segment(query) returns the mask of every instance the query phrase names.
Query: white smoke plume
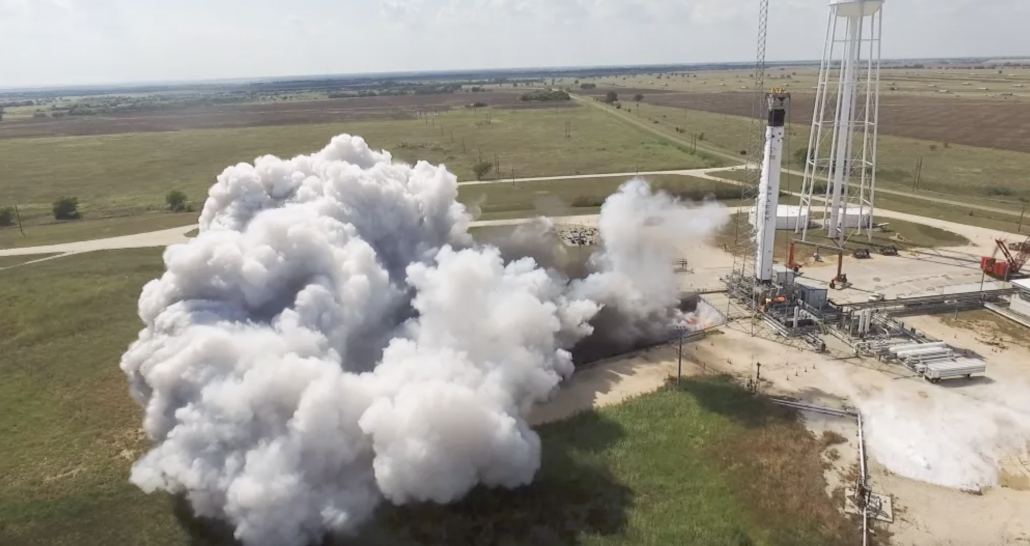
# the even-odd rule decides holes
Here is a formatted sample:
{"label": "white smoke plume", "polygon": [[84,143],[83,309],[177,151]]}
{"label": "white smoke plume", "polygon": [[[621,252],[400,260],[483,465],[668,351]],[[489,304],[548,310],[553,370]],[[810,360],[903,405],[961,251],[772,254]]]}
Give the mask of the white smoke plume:
{"label": "white smoke plume", "polygon": [[866,423],[866,439],[871,455],[889,470],[904,477],[952,488],[973,489],[998,485],[1000,471],[1006,458],[1025,455],[1030,444],[1030,385],[1014,380],[1010,383],[997,383],[958,391],[936,387],[930,396],[921,396],[909,385],[889,385],[872,393],[853,393],[851,397],[861,412]]}
{"label": "white smoke plume", "polygon": [[361,138],[342,134],[317,153],[286,160],[269,156],[225,169],[211,189],[203,211],[199,237],[165,251],[166,273],[143,288],[138,310],[145,327],[121,360],[135,399],[146,408],[144,427],[155,445],[132,469],[131,480],[144,490],[186,494],[197,515],[222,519],[234,526],[236,537],[249,546],[301,546],[331,533],[352,531],[371,516],[379,502],[456,501],[477,485],[510,488],[531,483],[540,463],[540,440],[524,420],[531,406],[550,397],[574,367],[569,349],[595,331],[597,317],[606,311],[630,338],[670,321],[683,321],[672,264],[677,240],[707,235],[728,219],[726,211],[715,202],[692,207],[651,191],[644,181],[631,181],[605,203],[599,220],[604,244],[584,278],[571,281],[559,267],[542,267],[534,259],[505,256],[497,246],[474,244],[467,231],[470,217],[457,199],[457,179],[442,166],[394,163],[389,153],[372,151]]}

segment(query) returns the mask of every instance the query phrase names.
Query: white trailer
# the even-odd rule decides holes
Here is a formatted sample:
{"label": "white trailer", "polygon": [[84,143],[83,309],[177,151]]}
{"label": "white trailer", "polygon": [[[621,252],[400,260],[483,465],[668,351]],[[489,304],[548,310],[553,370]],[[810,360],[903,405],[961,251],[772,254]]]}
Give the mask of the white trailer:
{"label": "white trailer", "polygon": [[986,370],[986,365],[984,361],[967,358],[958,358],[960,359],[934,362],[921,365],[916,371],[920,372],[926,380],[936,383],[943,379],[959,377],[971,378],[973,374],[983,374]]}

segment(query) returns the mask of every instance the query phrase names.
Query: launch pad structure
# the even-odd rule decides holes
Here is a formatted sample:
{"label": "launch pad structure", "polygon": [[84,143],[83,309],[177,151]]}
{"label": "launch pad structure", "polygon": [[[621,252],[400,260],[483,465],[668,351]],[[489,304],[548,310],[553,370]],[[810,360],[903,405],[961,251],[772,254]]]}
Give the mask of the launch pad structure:
{"label": "launch pad structure", "polygon": [[[984,290],[890,299],[875,294],[866,302],[834,303],[830,292],[852,286],[841,269],[847,230],[871,235],[879,94],[880,34],[883,0],[830,0],[830,10],[809,148],[800,214],[795,226],[780,226],[780,183],[791,97],[784,89],[764,90],[764,42],[767,31],[768,0],[761,0],[758,55],[753,123],[764,119],[764,134],[753,128],[747,168],[760,164],[760,171],[746,178],[742,195],[743,204],[752,204],[749,227],[741,226],[739,213],[733,270],[723,278],[730,306],[737,306],[737,314],[728,309],[726,315],[749,318],[751,335],[768,335],[788,344],[806,345],[818,352],[826,351],[830,336],[842,341],[856,353],[903,365],[933,382],[949,377],[968,376],[986,371],[982,362],[966,358],[965,353],[903,326],[895,317],[906,314],[931,312],[937,308],[981,307],[1009,294],[1004,290]],[[812,245],[838,255],[838,273],[828,284],[806,278],[792,257],[784,264],[775,264],[774,251],[777,228],[802,234],[797,244]],[[826,231],[825,244],[807,240],[813,189],[820,180],[826,182],[822,226]],[[836,72],[836,108],[828,112],[831,77]],[[858,221],[853,223],[852,204],[859,208]],[[844,59],[834,60],[839,48]]]}

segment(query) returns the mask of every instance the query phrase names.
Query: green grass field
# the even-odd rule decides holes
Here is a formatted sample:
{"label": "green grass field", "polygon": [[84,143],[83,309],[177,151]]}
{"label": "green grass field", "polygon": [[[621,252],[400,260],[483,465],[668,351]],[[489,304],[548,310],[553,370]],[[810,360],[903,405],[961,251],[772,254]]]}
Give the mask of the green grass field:
{"label": "green grass field", "polygon": [[0,249],[9,248],[18,248],[58,244],[86,240],[121,236],[173,228],[197,223],[198,213],[149,213],[140,215],[98,219],[91,219],[25,226],[24,235],[15,227],[0,230]]}
{"label": "green grass field", "polygon": [[[535,484],[515,491],[479,489],[454,506],[421,505],[383,508],[359,536],[342,544],[411,544],[604,545],[633,544],[833,546],[855,543],[856,527],[837,512],[838,502],[825,497],[819,443],[792,415],[719,378],[686,382],[683,391],[668,389],[630,402],[538,428],[543,440],[543,464]],[[88,253],[0,272],[0,364],[0,435],[5,441],[0,456],[0,545],[81,546],[123,544],[211,546],[232,544],[221,526],[196,520],[182,503],[162,494],[145,495],[127,481],[129,467],[148,445],[140,430],[141,411],[130,399],[118,359],[141,326],[135,310],[141,285],[162,273],[161,249]]]}
{"label": "green grass field", "polygon": [[[1030,154],[953,144],[945,148],[942,143],[880,135],[878,146],[878,185],[888,189],[911,190],[916,159],[923,158],[920,191],[932,194],[976,197],[997,206],[1009,206],[1018,210],[1017,196],[1030,197],[1030,188],[1026,173],[1030,171]],[[632,113],[620,115],[637,117],[663,134],[688,141],[693,133],[704,133],[704,140],[698,142],[699,147],[711,147],[741,157],[739,151],[747,149],[750,120],[743,117],[645,104]],[[809,127],[795,124],[790,127],[788,143],[790,153],[808,146]],[[687,133],[676,134],[674,127],[681,127]],[[1011,195],[999,196],[997,192],[1006,192]]]}
{"label": "green grass field", "polygon": [[[876,194],[876,208],[932,218],[989,229],[1017,233],[1030,233],[1030,213],[1026,217],[1021,225],[1017,214],[1007,214],[1003,212],[986,210],[948,203],[937,202],[910,196],[881,192]],[[785,191],[800,192],[802,176],[791,172],[785,172],[781,179],[782,187]],[[743,170],[715,172],[715,176],[732,180],[743,181],[747,176]],[[1000,205],[996,202],[966,197],[962,198],[972,203],[995,207]],[[780,203],[797,205],[798,198],[791,196]],[[813,210],[821,210],[822,202],[817,200],[813,206]],[[885,219],[893,225],[897,220]],[[1018,207],[1009,209],[1018,212]]]}
{"label": "green grass field", "polygon": [[[477,214],[477,219],[490,220],[521,218],[535,214],[554,216],[596,214],[604,199],[632,176],[557,180],[546,180],[526,182],[465,185],[459,187],[459,199]],[[45,245],[132,234],[183,226],[196,223],[198,212],[181,214],[153,213],[122,217],[27,226],[24,237],[17,228],[0,229],[0,249]],[[699,178],[677,175],[653,175],[643,177],[657,189],[662,189],[693,200],[699,200],[710,194],[724,201],[737,198],[741,192],[737,186]]]}
{"label": "green grass field", "polygon": [[[482,213],[481,219],[501,219],[498,215],[519,213],[524,216],[531,212],[552,216],[575,214],[594,214],[608,195],[613,193],[631,177],[605,177],[594,178],[473,185],[464,185],[459,188],[459,200]],[[661,189],[690,200],[699,200],[709,195],[721,200],[737,199],[740,195],[740,187],[730,184],[682,175],[652,175],[643,177],[655,189]]]}
{"label": "green grass field", "polygon": [[[5,189],[2,206],[19,205],[23,219],[29,224],[48,221],[52,201],[63,194],[80,197],[80,209],[87,219],[165,210],[164,196],[170,189],[181,189],[197,204],[202,203],[208,189],[226,166],[254,160],[258,155],[275,154],[284,157],[320,150],[334,134],[349,133],[364,136],[373,147],[388,149],[399,159],[409,161],[420,159],[446,164],[461,180],[474,179],[470,166],[480,158],[492,162],[496,154],[502,177],[510,177],[512,168],[516,177],[677,169],[716,165],[713,160],[688,153],[678,145],[638,129],[627,128],[619,121],[593,108],[578,107],[561,109],[493,110],[476,112],[457,109],[434,116],[430,120],[374,121],[342,124],[290,126],[8,140],[0,148],[0,186]],[[571,138],[565,138],[566,121],[572,124]]]}
{"label": "green grass field", "polygon": [[38,254],[36,255],[14,256],[0,256],[0,269],[2,269],[19,265],[36,260],[44,259],[48,257],[55,256],[55,254]]}

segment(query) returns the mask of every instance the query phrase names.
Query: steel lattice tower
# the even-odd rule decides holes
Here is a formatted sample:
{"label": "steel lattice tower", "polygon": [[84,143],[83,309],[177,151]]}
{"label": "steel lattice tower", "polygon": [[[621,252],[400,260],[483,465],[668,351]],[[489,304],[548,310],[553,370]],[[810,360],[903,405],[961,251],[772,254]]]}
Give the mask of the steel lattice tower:
{"label": "steel lattice tower", "polygon": [[751,124],[749,131],[747,153],[747,162],[745,166],[745,178],[742,185],[741,200],[735,219],[734,253],[734,263],[729,283],[731,300],[735,296],[737,300],[745,302],[752,318],[752,335],[758,315],[753,293],[756,250],[756,229],[748,222],[748,212],[751,207],[758,207],[760,173],[765,132],[764,114],[766,107],[766,45],[767,41],[769,0],[760,0],[754,78]]}
{"label": "steel lattice tower", "polygon": [[[827,236],[843,249],[849,228],[853,234],[864,232],[871,241],[873,225],[880,85],[882,16],[883,0],[830,0],[830,8],[820,69],[800,205],[803,217],[810,217],[812,202],[818,186],[823,183],[824,228]],[[794,231],[807,241],[809,224],[799,221]],[[835,99],[836,107],[828,104]]]}

